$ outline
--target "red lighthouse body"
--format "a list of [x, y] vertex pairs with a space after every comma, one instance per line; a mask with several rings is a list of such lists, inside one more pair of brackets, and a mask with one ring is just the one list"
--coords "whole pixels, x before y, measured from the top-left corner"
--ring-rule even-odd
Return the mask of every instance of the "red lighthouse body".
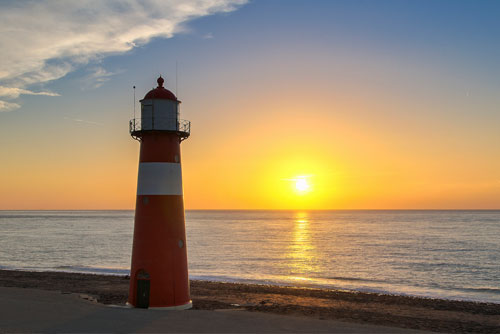
[[144, 308], [150, 307], [180, 309], [186, 309], [192, 306], [190, 298], [187, 258], [180, 150], [180, 142], [190, 136], [190, 122], [179, 119], [179, 101], [173, 93], [163, 87], [164, 80], [160, 77], [157, 81], [158, 87], [150, 91], [141, 101], [141, 118], [130, 120], [130, 134], [141, 142], [132, 256], [128, 305]]

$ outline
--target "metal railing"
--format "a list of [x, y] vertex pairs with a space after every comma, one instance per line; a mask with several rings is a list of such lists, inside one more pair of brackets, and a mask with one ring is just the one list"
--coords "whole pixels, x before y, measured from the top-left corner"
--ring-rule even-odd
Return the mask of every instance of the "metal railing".
[[174, 118], [163, 118], [154, 117], [150, 118], [135, 118], [129, 121], [129, 131], [132, 136], [136, 137], [140, 137], [140, 134], [145, 131], [155, 131], [176, 132], [180, 137], [185, 138], [189, 137], [190, 133], [190, 128], [191, 122], [187, 120], [178, 119]]

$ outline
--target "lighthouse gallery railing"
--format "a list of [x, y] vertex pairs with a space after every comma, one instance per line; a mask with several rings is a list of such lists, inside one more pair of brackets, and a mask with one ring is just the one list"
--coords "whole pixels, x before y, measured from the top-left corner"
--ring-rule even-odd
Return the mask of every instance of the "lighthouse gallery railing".
[[132, 135], [135, 135], [143, 131], [171, 131], [179, 133], [183, 137], [187, 138], [190, 134], [190, 128], [191, 122], [187, 120], [178, 119], [172, 118], [135, 118], [129, 121], [129, 130]]

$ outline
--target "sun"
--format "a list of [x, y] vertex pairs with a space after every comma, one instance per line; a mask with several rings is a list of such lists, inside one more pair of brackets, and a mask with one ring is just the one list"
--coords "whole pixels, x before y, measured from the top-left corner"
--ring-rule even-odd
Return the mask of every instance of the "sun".
[[299, 194], [303, 194], [309, 192], [311, 189], [311, 187], [308, 181], [305, 177], [298, 177], [294, 180], [295, 182], [295, 189]]
[[296, 190], [300, 191], [298, 192], [303, 192], [308, 190], [310, 187], [306, 179], [297, 179], [295, 185]]

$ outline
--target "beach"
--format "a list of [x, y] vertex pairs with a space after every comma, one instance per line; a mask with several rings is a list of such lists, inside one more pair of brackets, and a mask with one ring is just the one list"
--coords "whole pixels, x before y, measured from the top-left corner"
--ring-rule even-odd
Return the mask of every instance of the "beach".
[[[461, 333], [500, 333], [500, 304], [458, 301], [333, 290], [250, 284], [216, 282], [196, 280], [191, 280], [191, 294], [194, 311], [212, 312], [224, 310], [230, 312], [243, 310], [258, 314], [281, 315], [325, 321], [338, 321], [349, 324], [384, 326], [400, 330], [409, 329], [436, 332]], [[96, 304], [124, 306], [127, 298], [129, 282], [128, 276], [83, 274], [59, 272], [39, 272], [0, 270], [0, 287], [16, 289], [22, 288], [28, 291], [32, 289], [49, 291], [64, 295], [74, 295]], [[230, 331], [241, 331], [236, 328], [226, 328]]]

